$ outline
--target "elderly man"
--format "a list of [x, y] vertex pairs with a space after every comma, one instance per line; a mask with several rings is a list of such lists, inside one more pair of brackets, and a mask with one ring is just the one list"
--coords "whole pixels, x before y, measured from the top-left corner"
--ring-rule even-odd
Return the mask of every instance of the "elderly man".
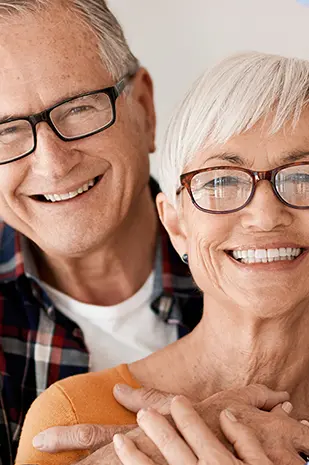
[[4, 464], [13, 463], [25, 414], [36, 396], [57, 380], [90, 370], [100, 370], [120, 362], [138, 359], [174, 341], [194, 327], [200, 316], [202, 303], [185, 266], [174, 251], [159, 223], [154, 203], [158, 187], [149, 177], [149, 154], [155, 150], [155, 117], [151, 77], [130, 51], [117, 21], [102, 0], [73, 0], [64, 2], [52, 0], [0, 1], [1, 56], [0, 165], [0, 238], [1, 362], [0, 455]]

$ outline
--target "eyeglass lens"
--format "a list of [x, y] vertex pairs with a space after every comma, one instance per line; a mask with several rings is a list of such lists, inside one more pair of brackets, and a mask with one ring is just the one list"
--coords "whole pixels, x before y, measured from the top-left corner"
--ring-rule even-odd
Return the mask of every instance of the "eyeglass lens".
[[[59, 133], [68, 140], [85, 136], [102, 129], [107, 126], [113, 121], [114, 115], [112, 104], [108, 95], [104, 93], [97, 93], [77, 98], [54, 108], [50, 113], [50, 119]], [[13, 159], [23, 155], [31, 151], [34, 147], [34, 139], [32, 127], [29, 121], [23, 119], [0, 124], [0, 162]]]
[[[235, 210], [245, 205], [252, 193], [254, 181], [250, 174], [236, 169], [225, 170], [217, 169], [216, 170], [197, 173], [191, 180], [191, 191], [194, 200], [199, 207], [206, 210], [221, 212]], [[274, 182], [274, 187], [281, 198], [290, 205], [300, 207], [309, 206], [309, 165], [299, 165], [282, 169], [276, 174]]]

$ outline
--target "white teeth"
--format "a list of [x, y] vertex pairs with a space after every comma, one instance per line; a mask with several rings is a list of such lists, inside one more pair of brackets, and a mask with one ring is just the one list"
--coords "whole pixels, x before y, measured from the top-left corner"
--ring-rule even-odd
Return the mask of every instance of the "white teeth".
[[76, 190], [65, 194], [52, 194], [44, 195], [45, 199], [52, 202], [57, 202], [66, 200], [71, 199], [87, 191], [92, 187], [93, 187], [95, 183], [95, 179], [92, 179]]
[[302, 249], [298, 248], [294, 248], [288, 247], [287, 248], [281, 247], [282, 248], [270, 249], [262, 249], [236, 250], [232, 251], [233, 258], [243, 263], [249, 264], [256, 263], [265, 263], [288, 260], [289, 261], [293, 260], [301, 254]]
[[267, 251], [264, 249], [257, 249], [255, 252], [255, 258], [258, 259], [263, 259], [267, 258]]

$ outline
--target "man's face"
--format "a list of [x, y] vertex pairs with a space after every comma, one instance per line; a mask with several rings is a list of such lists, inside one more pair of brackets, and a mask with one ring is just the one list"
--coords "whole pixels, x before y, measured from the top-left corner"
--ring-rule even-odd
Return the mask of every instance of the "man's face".
[[[154, 117], [150, 77], [141, 69], [133, 80], [129, 98], [121, 95], [116, 103], [117, 120], [114, 125], [105, 131], [81, 140], [68, 142], [60, 140], [45, 122], [36, 126], [38, 140], [36, 151], [25, 158], [0, 167], [0, 215], [7, 223], [27, 236], [48, 253], [72, 256], [78, 256], [96, 248], [104, 241], [111, 237], [119, 225], [134, 212], [141, 194], [147, 185], [149, 176], [148, 153], [154, 149]], [[40, 16], [16, 17], [1, 25], [0, 52], [1, 71], [0, 78], [0, 121], [7, 113], [13, 117], [26, 116], [37, 113], [65, 99], [86, 92], [101, 89], [115, 84], [99, 57], [96, 39], [90, 30], [81, 24], [79, 20], [63, 10], [55, 10]], [[101, 180], [88, 191], [72, 199], [56, 202], [37, 200], [43, 194], [65, 194], [76, 190], [99, 176]]]

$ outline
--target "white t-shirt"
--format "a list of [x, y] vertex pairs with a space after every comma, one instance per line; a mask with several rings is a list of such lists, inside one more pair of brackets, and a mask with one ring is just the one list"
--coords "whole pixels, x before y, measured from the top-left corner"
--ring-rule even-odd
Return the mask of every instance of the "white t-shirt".
[[127, 300], [117, 305], [111, 306], [99, 306], [87, 304], [77, 301], [67, 295], [62, 293], [43, 282], [41, 283], [57, 309], [79, 326], [83, 333], [86, 345], [89, 351], [92, 371], [99, 371], [123, 363], [129, 363], [142, 358], [159, 349], [177, 340], [177, 326], [166, 324], [156, 316], [150, 307], [154, 281], [154, 273], [152, 273], [139, 291]]

